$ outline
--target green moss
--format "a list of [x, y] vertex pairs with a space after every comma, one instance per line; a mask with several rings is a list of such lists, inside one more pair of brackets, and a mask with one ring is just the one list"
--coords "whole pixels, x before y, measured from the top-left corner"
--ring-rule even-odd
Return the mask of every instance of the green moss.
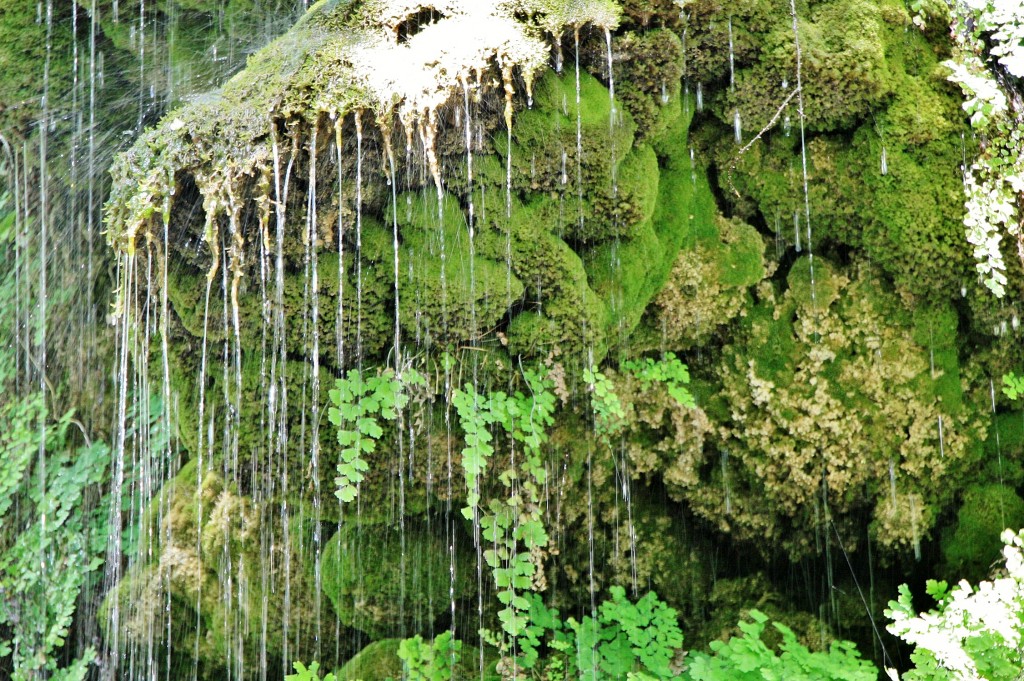
[[[323, 589], [343, 624], [361, 630], [375, 638], [396, 634], [409, 635], [428, 632], [437, 618], [450, 611], [449, 589], [453, 587], [456, 600], [476, 594], [475, 561], [462, 536], [454, 540], [457, 547], [454, 567], [451, 562], [444, 522], [432, 526], [423, 521], [405, 521], [403, 528], [363, 523], [350, 517], [324, 546], [322, 567]], [[454, 585], [451, 576], [453, 567], [455, 572]]]
[[[170, 639], [159, 637], [160, 656], [169, 655], [175, 668], [191, 670], [197, 662], [200, 679], [219, 679], [238, 653], [257, 660], [263, 649], [270, 659], [280, 659], [285, 652], [308, 659], [316, 648], [316, 632], [306, 615], [315, 611], [315, 586], [302, 567], [311, 552], [312, 525], [301, 509], [289, 516], [291, 544], [277, 542], [268, 550], [261, 542], [261, 536], [282, 536], [283, 526], [278, 513], [261, 511], [252, 499], [243, 497], [214, 472], [200, 472], [195, 464], [184, 466], [163, 490], [164, 497], [153, 500], [148, 518], [159, 523], [159, 532], [155, 533], [152, 554], [140, 555], [118, 586], [107, 595], [102, 612], [109, 615], [116, 598], [120, 607], [120, 624], [126, 641], [144, 646], [155, 630], [165, 631], [170, 626]], [[294, 617], [285, 631], [285, 581], [290, 586], [290, 612], [306, 614]], [[261, 574], [261, 559], [283, 567], [268, 574]], [[106, 626], [110, 620], [106, 615], [99, 620]]]
[[8, 4], [0, 14], [0, 34], [5, 38], [0, 44], [0, 117], [0, 130], [7, 136], [27, 138], [33, 125], [37, 124], [42, 113], [44, 83], [49, 89], [53, 101], [55, 93], [70, 92], [74, 73], [71, 60], [72, 45], [74, 38], [71, 34], [72, 10], [66, 3], [55, 6], [49, 38], [44, 6], [42, 20], [38, 22], [40, 7], [30, 2]]
[[[717, 456], [709, 456], [693, 465], [702, 484], [669, 482], [670, 491], [700, 514], [736, 536], [763, 543], [767, 532], [793, 556], [814, 550], [813, 528], [821, 521], [820, 493], [823, 479], [828, 486], [829, 511], [847, 545], [858, 540], [861, 514], [870, 510], [875, 518], [872, 531], [880, 544], [895, 550], [906, 549], [930, 532], [941, 508], [951, 500], [957, 479], [978, 467], [984, 423], [979, 414], [963, 408], [959, 391], [943, 378], [947, 373], [960, 381], [955, 347], [946, 352], [940, 342], [950, 340], [956, 317], [949, 308], [937, 307], [932, 313], [913, 315], [883, 281], [864, 264], [845, 269], [815, 258], [817, 306], [811, 302], [809, 258], [796, 261], [788, 277], [789, 288], [780, 298], [766, 284], [758, 288], [761, 302], [747, 310], [715, 373], [723, 381], [717, 397], [706, 408], [719, 418], [717, 435], [709, 439], [728, 454], [727, 479]], [[936, 370], [932, 372], [932, 351], [921, 336], [928, 319], [935, 325]], [[728, 484], [731, 513], [723, 507], [722, 489]], [[895, 492], [889, 485], [891, 466]]]
[[614, 50], [620, 56], [616, 59], [614, 76], [617, 97], [630, 113], [636, 123], [638, 141], [658, 138], [663, 135], [681, 113], [682, 42], [677, 34], [669, 30], [657, 29], [643, 32], [629, 32], [615, 39]]
[[489, 217], [479, 223], [478, 252], [510, 257], [512, 272], [526, 286], [524, 308], [510, 320], [507, 333], [510, 353], [531, 356], [544, 354], [557, 347], [564, 353], [580, 356], [591, 350], [597, 359], [606, 353], [606, 310], [604, 304], [588, 283], [583, 261], [554, 231], [557, 227], [559, 213], [564, 209], [557, 200], [542, 195], [526, 205], [514, 201], [510, 224], [505, 218], [501, 202], [503, 198], [491, 192], [489, 198], [478, 195], [477, 209]]
[[[820, 131], [850, 127], [870, 111], [882, 105], [893, 89], [892, 76], [885, 58], [884, 37], [878, 4], [870, 0], [841, 0], [817, 4], [800, 22], [804, 108], [808, 129]], [[766, 125], [789, 92], [781, 84], [793, 80], [796, 53], [792, 25], [782, 20], [763, 40], [759, 61], [748, 69], [740, 69], [736, 75], [735, 90], [727, 93], [721, 106], [715, 109], [725, 123], [731, 124], [734, 111], [738, 110], [746, 130], [757, 132]]]
[[1018, 529], [1024, 526], [1024, 500], [1011, 488], [997, 484], [970, 486], [964, 491], [955, 526], [951, 527], [943, 534], [942, 549], [947, 574], [974, 581], [987, 577], [992, 567], [999, 559], [1002, 544], [998, 539], [1005, 528]]
[[692, 81], [706, 85], [728, 83], [729, 65], [729, 50], [722, 47], [730, 44], [730, 23], [732, 30], [733, 56], [736, 64], [742, 68], [752, 63], [763, 53], [766, 34], [774, 28], [789, 25], [789, 5], [783, 0], [737, 0], [730, 2], [727, 17], [723, 16], [723, 5], [716, 0], [695, 0], [687, 3], [686, 14], [687, 41], [685, 47], [685, 73]]
[[[652, 190], [645, 185], [655, 171], [649, 155], [631, 156], [637, 127], [629, 112], [616, 103], [618, 117], [613, 124], [610, 93], [607, 88], [585, 71], [580, 72], [577, 104], [576, 72], [570, 70], [561, 75], [548, 71], [536, 86], [533, 108], [522, 112], [516, 117], [512, 131], [512, 185], [515, 190], [548, 193], [562, 197], [567, 208], [559, 216], [559, 225], [566, 238], [582, 242], [594, 242], [625, 235], [641, 220]], [[507, 153], [507, 140], [499, 136], [495, 141], [496, 151], [504, 157]], [[620, 197], [616, 176], [620, 168], [624, 179]]]
[[389, 638], [376, 641], [367, 645], [341, 667], [337, 674], [339, 681], [367, 681], [371, 680], [388, 681], [395, 681], [403, 677], [403, 665], [397, 653], [401, 639]]
[[[591, 287], [603, 298], [608, 311], [608, 336], [624, 346], [627, 338], [633, 351], [664, 337], [664, 326], [658, 319], [649, 319], [640, 332], [636, 333], [642, 318], [652, 300], [666, 285], [680, 249], [685, 246], [691, 248], [704, 239], [717, 240], [721, 235], [715, 224], [716, 206], [703, 170], [691, 164], [687, 142], [687, 133], [693, 108], [688, 105], [657, 143], [660, 169], [657, 195], [650, 221], [641, 223], [632, 239], [597, 246], [584, 255]], [[726, 258], [739, 257], [733, 264], [745, 259], [730, 250]]]
[[[341, 667], [337, 673], [338, 681], [398, 681], [403, 678], [403, 664], [397, 654], [402, 639], [390, 638], [370, 643]], [[460, 661], [453, 670], [451, 681], [471, 681], [481, 678], [477, 668], [479, 661], [479, 650], [464, 643], [460, 653]], [[485, 674], [484, 681], [496, 681], [495, 677]], [[493, 656], [487, 655], [488, 660]]]
[[800, 257], [793, 265], [787, 277], [789, 295], [805, 314], [813, 315], [828, 308], [838, 298], [845, 281], [837, 278], [830, 263], [822, 258]]
[[956, 414], [964, 405], [960, 366], [958, 328], [959, 320], [956, 312], [950, 305], [936, 304], [929, 306], [922, 304], [913, 311], [914, 341], [928, 350], [930, 366], [928, 380], [922, 383], [922, 391], [934, 394], [945, 407]]
[[398, 217], [403, 241], [400, 256], [401, 323], [407, 333], [424, 346], [443, 345], [478, 339], [496, 326], [511, 306], [521, 299], [525, 288], [519, 278], [511, 273], [509, 264], [477, 254], [471, 246], [467, 222], [456, 200], [446, 195], [439, 212], [436, 192], [429, 189], [421, 193], [399, 197]]
[[731, 288], [744, 288], [752, 286], [762, 280], [765, 276], [764, 241], [755, 228], [736, 219], [723, 223], [720, 237], [717, 279], [723, 286]]
[[[953, 291], [972, 276], [972, 262], [962, 244], [962, 181], [958, 169], [967, 150], [958, 140], [964, 128], [959, 93], [952, 91], [938, 62], [944, 55], [939, 38], [909, 27], [905, 8], [888, 0], [859, 0], [855, 2], [823, 2], [799, 9], [807, 129], [823, 133], [808, 137], [807, 162], [811, 236], [815, 252], [824, 254], [834, 247], [859, 249], [884, 268], [901, 289], [926, 299], [939, 290]], [[773, 117], [787, 92], [780, 86], [785, 79], [792, 93], [794, 51], [792, 25], [780, 19], [776, 26], [761, 25], [761, 51], [747, 59], [738, 45], [735, 95], [723, 88], [713, 107], [723, 127], [702, 131], [701, 138], [715, 137], [711, 145], [723, 195], [738, 216], [778, 232], [781, 244], [794, 245], [794, 219], [806, 248], [808, 226], [804, 213], [804, 182], [796, 104], [792, 101], [769, 132], [742, 155], [732, 137], [733, 116], [738, 107], [747, 140]], [[733, 17], [736, 41], [741, 43], [746, 19]]]

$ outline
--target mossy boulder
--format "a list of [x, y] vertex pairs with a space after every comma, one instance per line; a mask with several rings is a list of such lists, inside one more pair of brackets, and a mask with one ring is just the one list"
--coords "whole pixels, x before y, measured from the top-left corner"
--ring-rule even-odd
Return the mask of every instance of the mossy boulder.
[[[176, 667], [190, 669], [197, 662], [201, 679], [221, 678], [225, 669], [245, 670], [244, 678], [256, 678], [261, 654], [279, 662], [286, 651], [299, 658], [311, 659], [328, 624], [326, 608], [322, 609], [324, 631], [316, 632], [316, 588], [311, 572], [302, 567], [314, 556], [312, 519], [300, 512], [283, 517], [259, 508], [251, 498], [242, 496], [216, 472], [199, 468], [193, 460], [164, 486], [164, 507], [155, 499], [147, 516], [152, 553], [139, 553], [124, 578], [106, 597], [100, 621], [109, 624], [115, 599], [119, 607], [119, 628], [125, 645], [146, 645], [156, 631], [169, 631], [156, 642]], [[272, 560], [275, 568], [263, 573], [264, 560]], [[270, 536], [278, 538], [269, 549]]]
[[728, 220], [719, 215], [711, 218], [704, 214], [688, 245], [680, 251], [674, 262], [671, 275], [645, 311], [641, 326], [633, 336], [633, 349], [670, 347], [679, 350], [688, 350], [696, 346], [707, 347], [722, 336], [723, 329], [744, 312], [750, 298], [750, 290], [768, 274], [764, 240], [756, 229], [737, 218]]
[[440, 521], [429, 525], [425, 520], [407, 521], [401, 526], [361, 524], [356, 516], [346, 520], [324, 547], [322, 567], [323, 587], [343, 625], [361, 630], [375, 638], [429, 632], [438, 618], [451, 611], [451, 598], [464, 599], [477, 593], [475, 560], [464, 536], [446, 536], [453, 528]]
[[1016, 531], [1024, 526], [1024, 500], [1012, 488], [999, 484], [971, 485], [963, 493], [962, 502], [957, 514], [956, 524], [945, 531], [942, 538], [942, 551], [947, 573], [971, 581], [984, 579], [1001, 557], [1002, 544], [999, 538], [1003, 530], [1008, 528]]
[[0, 32], [5, 38], [0, 45], [0, 102], [0, 130], [6, 137], [27, 138], [33, 126], [38, 124], [42, 116], [44, 88], [48, 88], [48, 93], [66, 92], [71, 89], [73, 74], [71, 55], [74, 38], [71, 31], [73, 6], [69, 7], [66, 3], [55, 6], [49, 29], [45, 11], [32, 3], [15, 3], [4, 8], [0, 15]]
[[[816, 4], [799, 20], [800, 51], [802, 62], [802, 96], [807, 129], [819, 131], [847, 128], [881, 105], [892, 92], [894, 83], [886, 57], [886, 36], [879, 3], [872, 0], [843, 0]], [[786, 12], [777, 12], [775, 25], [760, 39], [758, 60], [749, 67], [736, 70], [734, 87], [723, 91], [722, 102], [715, 110], [730, 125], [737, 111], [746, 130], [755, 133], [765, 127], [795, 86], [796, 58], [797, 52], [792, 24]]]
[[367, 681], [371, 679], [383, 681], [396, 681], [403, 677], [403, 664], [397, 653], [401, 640], [397, 638], [389, 638], [372, 642], [364, 647], [338, 670], [337, 677], [340, 681]]
[[760, 288], [761, 303], [749, 308], [734, 342], [726, 347], [718, 371], [723, 386], [703, 407], [718, 423], [714, 467], [696, 459], [690, 476], [679, 475], [669, 488], [675, 497], [686, 500], [697, 513], [737, 537], [763, 542], [765, 535], [795, 557], [813, 549], [815, 528], [832, 519], [849, 547], [857, 544], [858, 512], [873, 511], [876, 519], [872, 529], [876, 542], [891, 549], [908, 548], [928, 534], [940, 509], [951, 501], [952, 484], [979, 461], [985, 423], [964, 401], [955, 344], [956, 316], [948, 309], [911, 313], [868, 267], [845, 271], [817, 257], [812, 286], [809, 258], [792, 266], [789, 289], [777, 297], [767, 285]]
[[[338, 681], [400, 681], [405, 675], [403, 664], [397, 653], [402, 639], [391, 638], [379, 640], [367, 645], [341, 667], [337, 674]], [[479, 663], [479, 649], [463, 643], [460, 653], [460, 659], [452, 671], [451, 681], [469, 681], [482, 678], [478, 669]], [[496, 678], [485, 672], [484, 681], [495, 681]]]
[[477, 341], [498, 325], [509, 309], [520, 302], [525, 288], [506, 260], [490, 258], [476, 252], [466, 219], [457, 200], [450, 196], [444, 197], [439, 206], [437, 194], [428, 188], [419, 194], [399, 196], [397, 215], [403, 241], [399, 256], [399, 286], [401, 323], [406, 333], [424, 347]]

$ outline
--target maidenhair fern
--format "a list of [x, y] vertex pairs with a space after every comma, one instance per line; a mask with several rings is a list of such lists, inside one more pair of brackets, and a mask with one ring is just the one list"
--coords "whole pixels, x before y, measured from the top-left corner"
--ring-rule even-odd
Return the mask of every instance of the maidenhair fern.
[[293, 666], [296, 673], [285, 676], [285, 681], [336, 681], [336, 677], [334, 673], [329, 673], [321, 679], [319, 666], [319, 662], [312, 662], [308, 668], [300, 662], [295, 662]]
[[328, 418], [337, 428], [337, 436], [342, 448], [337, 466], [336, 495], [343, 503], [349, 503], [357, 497], [359, 486], [370, 466], [364, 457], [374, 453], [383, 430], [379, 419], [394, 421], [408, 402], [408, 395], [404, 392], [404, 387], [424, 384], [424, 378], [413, 369], [407, 369], [399, 378], [390, 368], [380, 374], [365, 379], [359, 370], [350, 370], [346, 376], [336, 381], [336, 387], [329, 392], [330, 398], [334, 405], [329, 409]]
[[[498, 598], [504, 608], [497, 612], [503, 635], [487, 634], [487, 638], [505, 653], [510, 649], [504, 635], [517, 639], [522, 637], [528, 623], [529, 602], [522, 593], [543, 586], [543, 555], [549, 539], [540, 514], [541, 491], [547, 474], [542, 458], [542, 447], [547, 440], [546, 429], [552, 424], [555, 401], [552, 382], [532, 370], [523, 373], [529, 395], [519, 391], [510, 395], [499, 391], [483, 397], [469, 384], [454, 393], [453, 399], [466, 440], [462, 461], [467, 487], [467, 505], [463, 512], [468, 519], [477, 518], [487, 548], [482, 555], [494, 577]], [[508, 492], [506, 496], [491, 499], [480, 509], [480, 479], [495, 451], [490, 427], [497, 427], [509, 440], [509, 466], [497, 476]]]
[[623, 362], [622, 368], [634, 374], [641, 382], [647, 388], [654, 384], [663, 384], [667, 389], [670, 396], [683, 406], [692, 408], [696, 406], [693, 396], [685, 386], [691, 382], [688, 367], [680, 361], [674, 353], [668, 352], [661, 361], [648, 358]]
[[620, 399], [615, 392], [613, 382], [602, 373], [595, 366], [588, 370], [584, 370], [583, 376], [589, 387], [591, 394], [591, 404], [594, 415], [594, 428], [599, 437], [606, 440], [621, 431], [626, 422], [626, 415]]
[[1002, 391], [1010, 400], [1018, 400], [1024, 393], [1024, 376], [1019, 376], [1012, 372], [1003, 376], [1003, 386]]
[[454, 670], [460, 659], [462, 646], [462, 642], [454, 638], [449, 630], [435, 637], [429, 644], [419, 635], [401, 641], [398, 650], [398, 656], [402, 661], [405, 681], [449, 681], [453, 678]]

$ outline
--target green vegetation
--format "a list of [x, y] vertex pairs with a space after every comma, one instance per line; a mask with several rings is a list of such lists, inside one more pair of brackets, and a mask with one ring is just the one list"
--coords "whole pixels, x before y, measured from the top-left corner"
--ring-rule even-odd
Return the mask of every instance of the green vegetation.
[[1003, 384], [1002, 389], [1003, 393], [1011, 400], [1018, 400], [1024, 393], [1024, 377], [1016, 375], [1015, 373], [1011, 372], [1002, 377]]
[[988, 575], [991, 567], [999, 557], [1002, 544], [998, 539], [1004, 528], [1024, 528], [1024, 500], [1010, 487], [999, 484], [971, 485], [964, 490], [962, 503], [958, 511], [956, 522], [943, 535], [941, 544], [946, 567], [945, 573], [974, 581]]
[[74, 432], [70, 430], [74, 414], [68, 413], [53, 423], [39, 400], [11, 402], [0, 409], [0, 610], [0, 664], [10, 663], [14, 681], [28, 681], [45, 676], [66, 681], [82, 681], [97, 653], [91, 647], [80, 657], [63, 665], [67, 653], [64, 649], [83, 588], [95, 584], [106, 547], [109, 508], [89, 501], [92, 492], [107, 480], [110, 452], [104, 443], [76, 446]]
[[1024, 611], [1024, 559], [1022, 555], [1024, 533], [1007, 530], [1001, 536], [1006, 569], [1003, 575], [989, 581], [983, 581], [974, 586], [964, 580], [951, 588], [946, 582], [929, 581], [926, 591], [937, 602], [937, 607], [919, 615], [913, 605], [910, 590], [904, 585], [900, 587], [898, 599], [890, 601], [886, 615], [894, 621], [888, 627], [889, 631], [916, 647], [911, 658], [916, 668], [903, 675], [904, 681], [935, 681], [960, 678], [997, 679], [1014, 678], [1024, 666], [1019, 640], [1023, 629], [1021, 615]]
[[397, 655], [403, 662], [404, 677], [410, 681], [450, 681], [453, 677], [454, 670], [459, 661], [462, 648], [461, 641], [453, 640], [451, 632], [445, 632], [435, 637], [430, 643], [425, 643], [420, 635], [400, 642]]
[[[547, 441], [546, 428], [551, 425], [555, 402], [551, 382], [534, 372], [526, 371], [523, 376], [530, 395], [519, 392], [509, 395], [498, 390], [484, 398], [469, 384], [452, 396], [465, 434], [467, 446], [461, 454], [467, 489], [467, 505], [463, 510], [464, 517], [474, 520], [489, 548], [483, 552], [485, 562], [491, 569], [500, 602], [504, 607], [497, 612], [502, 634], [487, 634], [487, 639], [505, 653], [516, 645], [524, 633], [529, 602], [521, 592], [542, 589], [544, 584], [543, 559], [549, 539], [542, 517], [541, 496], [548, 474], [541, 457], [541, 448]], [[494, 453], [491, 434], [487, 428], [495, 424], [511, 441], [523, 446], [518, 459], [511, 459], [509, 467], [499, 473], [498, 478], [509, 495], [504, 498], [496, 497], [485, 501], [481, 510], [480, 477]]]
[[[1024, 379], [1008, 373], [998, 397], [989, 379], [1020, 365], [1021, 264], [999, 249], [1020, 236], [1020, 20], [1004, 3], [975, 3], [968, 16], [951, 16], [942, 0], [819, 0], [790, 4], [776, 0], [434, 2], [323, 0], [273, 45], [255, 49], [268, 21], [288, 21], [294, 2], [245, 0], [77, 1], [77, 9], [43, 3], [1, 12], [0, 133], [18, 158], [0, 160], [0, 262], [56, 262], [48, 300], [64, 311], [78, 289], [63, 273], [83, 249], [54, 240], [51, 259], [37, 256], [37, 131], [72, 126], [84, 145], [86, 85], [98, 84], [101, 102], [89, 105], [114, 130], [140, 128], [153, 108], [232, 68], [250, 51], [248, 67], [220, 89], [177, 108], [119, 159], [105, 219], [123, 278], [112, 317], [128, 313], [129, 338], [96, 341], [132, 350], [133, 387], [156, 385], [163, 371], [155, 343], [168, 341], [169, 410], [187, 454], [163, 489], [135, 484], [123, 507], [125, 566], [116, 586], [98, 580], [110, 506], [110, 451], [87, 435], [111, 416], [107, 383], [87, 389], [64, 377], [46, 394], [0, 403], [0, 676], [82, 679], [92, 659], [92, 620], [123, 645], [204, 680], [255, 675], [257, 659], [278, 674], [293, 659], [319, 659], [291, 680], [408, 678], [671, 679], [869, 679], [875, 670], [832, 635], [872, 636], [837, 551], [872, 555], [849, 566], [877, 565], [874, 598], [920, 554], [941, 557], [942, 576], [986, 577], [993, 564], [996, 530], [1024, 522], [1024, 422], [1016, 408]], [[17, 368], [0, 361], [0, 388], [33, 374], [38, 271], [17, 269], [21, 290], [0, 281], [0, 319], [15, 305], [17, 333], [0, 339], [23, 358]], [[1015, 633], [977, 626], [961, 645], [980, 675], [1007, 676]], [[944, 678], [926, 618], [916, 618], [904, 593], [893, 630], [921, 643], [915, 678]], [[74, 163], [73, 192], [53, 197], [48, 209], [84, 207], [84, 155], [69, 154], [54, 130], [49, 187]], [[932, 587], [944, 627], [969, 593]], [[107, 61], [106, 84], [88, 82], [91, 37]], [[472, 12], [490, 13], [493, 32], [451, 31]], [[807, 566], [808, 586], [768, 581]], [[449, 35], [479, 38], [475, 51], [452, 50]], [[64, 367], [75, 362], [69, 339], [52, 344]], [[414, 63], [404, 57], [434, 37], [436, 50]], [[30, 183], [9, 192], [10, 160]], [[486, 662], [468, 646], [480, 625]], [[252, 33], [225, 51], [224, 33]], [[314, 406], [312, 385], [334, 386]], [[828, 589], [814, 589], [821, 564]]]
[[337, 467], [338, 476], [335, 480], [337, 487], [335, 494], [343, 503], [352, 502], [357, 496], [359, 486], [371, 465], [362, 457], [374, 454], [377, 442], [383, 434], [383, 429], [377, 420], [378, 416], [389, 421], [395, 421], [409, 399], [403, 392], [404, 386], [422, 384], [424, 379], [414, 370], [405, 371], [400, 378], [395, 376], [392, 370], [387, 370], [381, 374], [364, 379], [359, 371], [351, 370], [345, 378], [337, 379], [336, 387], [329, 392], [333, 404], [328, 413], [329, 421], [338, 428], [338, 441], [342, 446]]
[[300, 662], [295, 662], [294, 665], [295, 674], [285, 675], [285, 681], [336, 681], [336, 677], [334, 673], [329, 673], [321, 679], [319, 672], [319, 662], [312, 662], [308, 668]]
[[[472, 552], [461, 546], [453, 557], [438, 529], [422, 519], [406, 520], [403, 529], [359, 521], [357, 513], [353, 512], [345, 518], [341, 528], [324, 544], [321, 561], [322, 588], [342, 625], [365, 632], [376, 640], [398, 632], [415, 632], [429, 630], [437, 619], [450, 609], [450, 597], [462, 601], [469, 599], [477, 592]], [[365, 565], [374, 565], [374, 570], [366, 570]], [[451, 573], [454, 558], [455, 576]]]

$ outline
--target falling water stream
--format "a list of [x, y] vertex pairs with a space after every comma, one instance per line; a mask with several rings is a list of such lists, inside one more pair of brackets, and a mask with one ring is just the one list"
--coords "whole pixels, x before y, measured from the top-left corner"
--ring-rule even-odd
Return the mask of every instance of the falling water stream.
[[[574, 622], [599, 622], [609, 588], [621, 583], [634, 601], [657, 587], [686, 618], [706, 623], [728, 590], [753, 575], [788, 573], [771, 586], [811, 614], [822, 645], [846, 625], [844, 586], [870, 574], [869, 639], [881, 641], [874, 612], [877, 530], [862, 527], [869, 509], [908, 528], [886, 560], [904, 566], [933, 555], [935, 501], [915, 492], [916, 471], [902, 448], [872, 453], [871, 478], [860, 485], [878, 506], [850, 506], [845, 465], [799, 439], [858, 436], [874, 416], [826, 423], [826, 404], [788, 405], [790, 386], [764, 378], [760, 354], [739, 371], [725, 359], [745, 342], [775, 351], [773, 333], [805, 333], [806, 358], [784, 368], [796, 383], [832, 380], [847, 361], [887, 371], [890, 348], [913, 347], [935, 396], [949, 369], [949, 344], [928, 328], [927, 344], [903, 328], [849, 331], [852, 359], [834, 350], [841, 289], [860, 294], [860, 273], [834, 274], [845, 252], [818, 211], [819, 135], [813, 37], [793, 0], [781, 19], [795, 51], [775, 119], [740, 108], [751, 64], [743, 15], [661, 17], [649, 27], [636, 16], [554, 18], [499, 55], [458, 73], [438, 56], [435, 77], [452, 79], [440, 98], [406, 69], [357, 71], [387, 50], [411, 50], [448, 16], [424, 4], [394, 19], [382, 3], [380, 35], [315, 22], [344, 6], [300, 0], [271, 0], [238, 15], [225, 3], [206, 13], [179, 3], [79, 0], [70, 10], [50, 0], [37, 4], [44, 60], [28, 133], [0, 132], [0, 245], [9, 249], [12, 294], [0, 298], [11, 355], [13, 395], [47, 405], [34, 422], [33, 494], [46, 499], [63, 460], [52, 449], [55, 415], [71, 409], [68, 441], [109, 443], [109, 471], [82, 502], [104, 520], [97, 574], [85, 585], [62, 664], [97, 648], [89, 677], [109, 681], [280, 681], [301, 661], [341, 666], [375, 644], [448, 633], [462, 642], [467, 678], [522, 677], [522, 638], [502, 630], [499, 612], [529, 612], [517, 596], [536, 592]], [[800, 423], [772, 442], [812, 461], [798, 471], [812, 491], [784, 493], [796, 539], [774, 556], [751, 531], [773, 501], [751, 470], [778, 465], [743, 438], [743, 422], [767, 432], [781, 413]], [[983, 418], [971, 423], [939, 395], [898, 426], [947, 473], [964, 462], [965, 441], [1009, 408], [986, 378]], [[728, 184], [722, 158], [788, 144], [788, 196], [759, 204]], [[658, 31], [675, 31], [681, 71], [639, 78]], [[490, 451], [475, 487], [464, 467], [476, 435], [455, 400], [468, 393]], [[359, 431], [354, 457], [369, 461], [344, 499], [340, 461], [346, 429]], [[676, 351], [691, 364], [693, 411], [666, 388]], [[991, 443], [1000, 485], [1009, 484], [1015, 447], [995, 426]], [[887, 137], [873, 179], [897, 180], [903, 157]], [[439, 54], [490, 49], [484, 29], [452, 37]], [[764, 276], [736, 287], [745, 247], [747, 235]], [[1020, 331], [1016, 313], [992, 314], [993, 344]], [[604, 386], [614, 385], [624, 424], [608, 428]], [[496, 576], [519, 565], [520, 553], [541, 569], [502, 585]], [[724, 30], [720, 54], [702, 54], [700, 30]], [[557, 412], [536, 446], [528, 430], [546, 418], [547, 396]], [[808, 307], [787, 286], [806, 264]], [[577, 656], [579, 667], [602, 679], [599, 655]], [[655, 381], [628, 362], [640, 357], [662, 372]], [[55, 518], [44, 507], [32, 521], [45, 535]], [[39, 548], [36, 565], [54, 563], [61, 547]], [[533, 518], [543, 518], [544, 543], [527, 540]], [[539, 49], [543, 48], [537, 65], [514, 52]], [[853, 538], [868, 536], [865, 564]], [[540, 9], [508, 21], [535, 21]]]

